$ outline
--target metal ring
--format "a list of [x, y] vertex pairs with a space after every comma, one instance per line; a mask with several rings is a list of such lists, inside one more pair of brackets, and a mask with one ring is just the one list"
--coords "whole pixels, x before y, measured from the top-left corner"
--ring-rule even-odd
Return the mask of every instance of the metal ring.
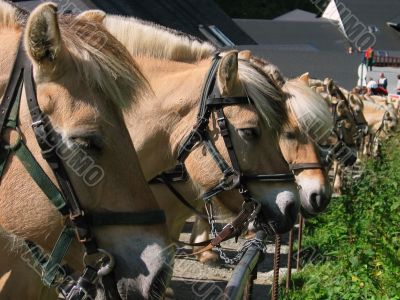
[[[97, 273], [99, 277], [105, 276], [111, 273], [115, 266], [115, 260], [113, 256], [108, 252], [104, 249], [98, 248], [96, 253], [89, 255], [85, 253], [83, 258], [83, 262], [85, 266], [89, 265], [98, 269]], [[93, 259], [93, 261], [88, 261], [88, 257]], [[107, 259], [106, 261], [104, 260]]]
[[18, 136], [16, 142], [13, 144], [5, 144], [4, 147], [5, 149], [10, 150], [12, 151], [17, 149], [20, 145], [22, 140], [22, 134], [19, 128], [19, 127], [6, 127], [12, 131], [17, 132]]

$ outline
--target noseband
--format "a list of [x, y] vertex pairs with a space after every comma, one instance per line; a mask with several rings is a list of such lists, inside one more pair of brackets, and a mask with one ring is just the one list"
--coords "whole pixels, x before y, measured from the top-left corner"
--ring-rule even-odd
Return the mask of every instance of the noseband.
[[[104, 288], [109, 291], [116, 291], [116, 287], [109, 285], [114, 264], [114, 260], [111, 254], [99, 248], [90, 228], [94, 226], [119, 225], [148, 225], [165, 223], [164, 211], [158, 210], [141, 213], [129, 212], [89, 213], [83, 210], [61, 159], [56, 152], [56, 147], [62, 143], [62, 137], [54, 131], [47, 115], [42, 112], [37, 101], [36, 90], [31, 63], [26, 54], [21, 41], [8, 84], [0, 106], [0, 180], [2, 176], [9, 158], [12, 154], [16, 155], [32, 178], [65, 219], [65, 225], [50, 255], [45, 255], [41, 248], [30, 241], [25, 241], [33, 263], [40, 268], [43, 283], [48, 287], [57, 286], [58, 291], [68, 300], [79, 300], [95, 296], [96, 283], [98, 279], [102, 279]], [[19, 127], [19, 110], [23, 86], [25, 85], [26, 98], [32, 121], [32, 127], [43, 157], [47, 162], [52, 170], [58, 184], [58, 188], [43, 170], [26, 145], [22, 137]], [[70, 245], [75, 237], [84, 246], [84, 271], [77, 281], [69, 276], [66, 268], [61, 265]], [[12, 146], [2, 138], [6, 130], [14, 131], [19, 135], [17, 140]], [[113, 299], [120, 299], [118, 293], [114, 293]]]
[[[201, 197], [207, 204], [215, 196], [224, 191], [232, 190], [236, 189], [243, 198], [243, 209], [234, 221], [226, 226], [211, 242], [214, 247], [229, 237], [238, 236], [249, 222], [257, 216], [262, 204], [252, 197], [247, 185], [248, 181], [269, 182], [294, 182], [294, 175], [291, 173], [277, 174], [248, 174], [241, 171], [239, 161], [234, 149], [232, 140], [228, 126], [230, 122], [226, 119], [223, 108], [227, 106], [238, 105], [251, 105], [251, 100], [247, 97], [225, 97], [221, 95], [216, 84], [216, 75], [219, 65], [221, 57], [217, 54], [215, 55], [210, 69], [207, 75], [200, 99], [200, 105], [196, 123], [193, 127], [193, 129], [182, 142], [178, 150], [177, 160], [183, 167], [187, 156], [198, 146], [202, 143], [219, 168], [223, 176], [219, 183], [204, 193]], [[230, 159], [231, 165], [229, 165], [212, 142], [208, 128], [211, 116], [214, 111], [216, 113], [218, 126]], [[198, 215], [205, 217], [190, 205], [190, 207], [183, 201], [184, 197], [177, 192], [169, 183], [167, 186], [182, 203]], [[167, 177], [165, 173], [149, 182], [151, 183], [166, 183]], [[198, 245], [204, 245], [203, 242]]]

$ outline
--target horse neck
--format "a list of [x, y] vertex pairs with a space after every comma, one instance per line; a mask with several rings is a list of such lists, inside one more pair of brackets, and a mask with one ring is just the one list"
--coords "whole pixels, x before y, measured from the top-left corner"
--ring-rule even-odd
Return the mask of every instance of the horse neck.
[[196, 121], [202, 85], [211, 62], [210, 60], [200, 61], [197, 65], [143, 57], [135, 57], [136, 60], [145, 76], [149, 81], [153, 94], [143, 97], [125, 117], [133, 141], [146, 178], [149, 179], [159, 174], [160, 172], [175, 166], [179, 144], [191, 130]]
[[0, 96], [2, 96], [5, 90], [11, 71], [17, 52], [18, 48], [18, 44], [21, 36], [21, 31], [15, 28], [0, 28], [0, 39], [7, 42], [0, 44], [0, 71], [1, 69], [0, 76]]

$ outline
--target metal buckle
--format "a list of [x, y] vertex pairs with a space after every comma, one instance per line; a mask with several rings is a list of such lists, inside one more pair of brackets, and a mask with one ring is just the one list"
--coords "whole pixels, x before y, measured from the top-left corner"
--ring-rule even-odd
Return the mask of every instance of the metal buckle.
[[223, 173], [224, 176], [221, 181], [223, 185], [223, 189], [226, 190], [231, 190], [238, 186], [238, 185], [240, 182], [240, 176], [239, 172], [230, 168], [228, 169], [226, 169]]
[[36, 128], [40, 126], [44, 126], [44, 124], [43, 119], [40, 119], [40, 120], [33, 122], [31, 126], [33, 127], [31, 128]]
[[91, 254], [89, 255], [85, 253], [83, 257], [83, 262], [85, 266], [90, 266], [98, 270], [97, 273], [99, 277], [105, 276], [111, 273], [113, 270], [115, 266], [115, 260], [113, 256], [108, 252], [104, 249], [98, 248], [97, 253]]

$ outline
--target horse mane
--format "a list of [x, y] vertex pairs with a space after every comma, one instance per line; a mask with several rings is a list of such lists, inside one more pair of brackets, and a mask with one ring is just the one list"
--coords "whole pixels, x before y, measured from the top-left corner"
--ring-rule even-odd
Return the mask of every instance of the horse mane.
[[[59, 23], [62, 39], [65, 46], [69, 52], [73, 64], [82, 80], [92, 88], [104, 95], [114, 104], [122, 109], [130, 107], [141, 95], [149, 90], [149, 85], [147, 81], [140, 71], [137, 65], [129, 53], [103, 26], [94, 24], [90, 22], [76, 19], [71, 16], [59, 16]], [[28, 12], [17, 7], [8, 1], [0, 0], [0, 26], [8, 27], [23, 28], [27, 20]]]
[[[128, 50], [134, 57], [139, 56], [143, 56], [189, 63], [194, 63], [204, 59], [210, 58], [217, 50], [214, 46], [207, 42], [202, 41], [195, 37], [163, 26], [131, 17], [127, 17], [111, 15], [107, 15], [103, 22], [106, 29], [118, 39]], [[284, 104], [284, 94], [280, 88], [256, 65], [244, 60], [239, 60], [239, 67], [238, 71], [239, 77], [248, 95], [253, 101], [258, 111], [271, 128], [279, 130], [287, 119], [287, 113]]]
[[307, 133], [312, 138], [317, 141], [326, 139], [331, 134], [333, 127], [333, 120], [327, 103], [319, 94], [315, 92], [308, 86], [298, 79], [293, 79], [285, 82], [283, 89], [287, 94], [287, 104], [292, 113], [295, 115], [297, 123], [302, 131]]
[[132, 17], [126, 17], [114, 15], [107, 15], [103, 22], [108, 31], [114, 35], [128, 50], [134, 56], [146, 56], [161, 59], [165, 59], [184, 62], [195, 62], [209, 57], [217, 50], [214, 46], [195, 37], [154, 23], [145, 21]]
[[[148, 83], [131, 56], [125, 47], [101, 25], [99, 25], [86, 21], [78, 20], [70, 16], [59, 18], [60, 29], [62, 38], [65, 45], [69, 52], [75, 67], [86, 84], [102, 93], [116, 105], [122, 109], [130, 107], [142, 94], [147, 92], [150, 88]], [[93, 31], [93, 26], [97, 27]]]
[[6, 27], [10, 27], [19, 28], [20, 26], [25, 24], [28, 14], [28, 12], [20, 8], [15, 6], [12, 2], [3, 0], [0, 0], [0, 26]]

